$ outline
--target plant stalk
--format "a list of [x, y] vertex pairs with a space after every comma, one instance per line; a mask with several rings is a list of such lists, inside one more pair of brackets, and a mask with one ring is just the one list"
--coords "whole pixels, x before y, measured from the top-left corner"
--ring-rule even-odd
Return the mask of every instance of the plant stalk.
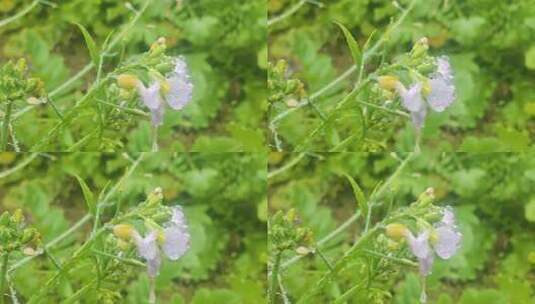
[[276, 304], [276, 298], [277, 284], [281, 259], [281, 253], [277, 253], [275, 257], [275, 259], [271, 272], [271, 278], [269, 292], [269, 303], [272, 304]]
[[0, 284], [0, 304], [4, 304], [4, 293], [6, 277], [7, 274], [8, 262], [9, 257], [8, 253], [4, 253], [2, 257], [1, 271]]
[[9, 125], [11, 117], [12, 107], [13, 102], [12, 101], [8, 101], [7, 103], [6, 110], [3, 123], [2, 136], [0, 146], [0, 150], [3, 151], [7, 151], [7, 144], [9, 136]]

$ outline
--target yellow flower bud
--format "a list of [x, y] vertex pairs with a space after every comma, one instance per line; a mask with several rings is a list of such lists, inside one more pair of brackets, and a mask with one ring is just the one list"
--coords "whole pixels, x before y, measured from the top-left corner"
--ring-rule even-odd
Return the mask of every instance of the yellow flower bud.
[[138, 85], [139, 81], [137, 77], [133, 75], [129, 74], [122, 74], [117, 77], [117, 82], [119, 87], [126, 89], [132, 89], [136, 87]]
[[129, 240], [132, 236], [134, 232], [134, 227], [128, 224], [118, 224], [113, 227], [113, 231], [114, 235], [121, 239], [125, 240]]
[[386, 235], [390, 238], [394, 240], [399, 240], [405, 237], [405, 236], [407, 232], [407, 228], [405, 225], [398, 223], [391, 223], [386, 226]]
[[378, 83], [381, 88], [387, 90], [393, 90], [395, 89], [399, 82], [398, 78], [394, 76], [388, 75], [384, 76], [379, 76], [378, 79]]
[[424, 96], [428, 96], [431, 92], [431, 88], [429, 82], [430, 81], [424, 81], [423, 84], [422, 88], [422, 92]]
[[160, 83], [160, 90], [163, 95], [166, 95], [170, 90], [170, 85], [168, 81], [165, 80]]

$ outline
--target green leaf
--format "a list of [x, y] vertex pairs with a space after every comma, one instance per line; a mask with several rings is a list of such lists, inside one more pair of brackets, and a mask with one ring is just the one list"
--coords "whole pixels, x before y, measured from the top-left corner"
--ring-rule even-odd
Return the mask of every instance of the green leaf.
[[356, 181], [349, 175], [345, 173], [344, 174], [346, 178], [347, 178], [350, 183], [353, 190], [354, 195], [358, 205], [361, 210], [366, 213], [368, 209], [367, 202], [366, 198], [362, 190]]
[[96, 204], [95, 197], [93, 193], [83, 179], [79, 176], [74, 174], [74, 176], [78, 181], [82, 190], [84, 197], [86, 203], [90, 212], [93, 216], [96, 212]]
[[344, 25], [340, 23], [335, 21], [334, 23], [338, 25], [341, 29], [344, 35], [354, 61], [355, 65], [358, 65], [361, 60], [361, 53], [360, 48], [358, 44], [351, 33]]
[[535, 222], [535, 199], [532, 199], [529, 203], [525, 205], [525, 218], [530, 222]]
[[100, 58], [98, 49], [94, 40], [90, 34], [84, 26], [78, 23], [73, 23], [78, 26], [84, 37], [91, 58], [95, 66], [98, 66]]
[[525, 64], [528, 69], [535, 70], [535, 46], [534, 44], [525, 54]]

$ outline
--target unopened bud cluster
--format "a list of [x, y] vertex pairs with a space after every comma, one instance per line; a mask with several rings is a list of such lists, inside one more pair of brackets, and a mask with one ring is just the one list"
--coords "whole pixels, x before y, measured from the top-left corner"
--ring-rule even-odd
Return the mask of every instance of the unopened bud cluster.
[[297, 79], [290, 79], [287, 77], [288, 69], [287, 61], [281, 60], [275, 65], [270, 63], [268, 67], [268, 89], [270, 93], [268, 99], [270, 103], [280, 102], [286, 99], [289, 106], [297, 100], [303, 99], [306, 95], [303, 83]]
[[39, 247], [41, 244], [40, 233], [34, 228], [26, 226], [25, 220], [21, 210], [19, 209], [10, 214], [7, 210], [0, 215], [0, 255], [8, 254], [12, 252], [20, 251], [26, 254], [32, 254], [36, 252], [35, 248]]
[[20, 59], [15, 63], [10, 61], [0, 68], [0, 103], [17, 101], [29, 98], [35, 98], [44, 96], [46, 93], [44, 89], [44, 83], [39, 78], [29, 77], [27, 64], [25, 59]]
[[270, 240], [269, 244], [272, 246], [271, 251], [278, 253], [288, 250], [295, 250], [302, 253], [304, 249], [313, 247], [313, 235], [311, 230], [301, 226], [298, 218], [295, 209], [291, 209], [287, 212], [279, 211], [270, 219], [270, 224], [268, 234]]

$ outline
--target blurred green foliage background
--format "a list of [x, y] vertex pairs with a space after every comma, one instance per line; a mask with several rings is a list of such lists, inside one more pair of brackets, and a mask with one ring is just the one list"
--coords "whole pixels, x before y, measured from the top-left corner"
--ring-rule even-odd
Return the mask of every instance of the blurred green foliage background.
[[[150, 153], [145, 155], [131, 176], [126, 179], [110, 202], [112, 207], [105, 208], [101, 218], [104, 222], [114, 215], [116, 206], [120, 204], [123, 211], [145, 200], [146, 195], [158, 187], [162, 187], [165, 204], [183, 206], [191, 232], [191, 248], [187, 254], [175, 263], [165, 260], [157, 280], [157, 293], [160, 303], [194, 303], [198, 304], [221, 303], [264, 303], [266, 260], [266, 187], [266, 157], [260, 154], [186, 154]], [[0, 153], [0, 211], [22, 209], [29, 222], [41, 232], [44, 244], [49, 242], [72, 226], [88, 212], [80, 186], [73, 174], [80, 176], [95, 194], [114, 186], [139, 155], [87, 153], [65, 154], [39, 154], [23, 167], [18, 167], [14, 172], [6, 171], [15, 168], [29, 158], [30, 154]], [[97, 303], [92, 300], [100, 292], [107, 290], [121, 292], [122, 298], [117, 303], [148, 303], [148, 279], [145, 269], [127, 265], [125, 270], [102, 283], [101, 290], [94, 290], [84, 296], [80, 303]], [[56, 268], [49, 258], [42, 256], [15, 270], [11, 275], [18, 298], [23, 303], [41, 288]], [[94, 263], [92, 259], [87, 258], [80, 261], [71, 269], [65, 270], [63, 279], [38, 303], [58, 303], [70, 296], [95, 277]], [[60, 264], [73, 253], [88, 236], [91, 230], [91, 224], [85, 224], [82, 228], [48, 251]], [[22, 257], [12, 255], [11, 266]]]
[[[414, 7], [400, 26], [394, 29], [388, 37], [381, 53], [365, 68], [372, 71], [380, 60], [391, 61], [395, 56], [408, 52], [416, 40], [428, 36], [431, 55], [448, 55], [452, 60], [458, 99], [446, 112], [429, 114], [423, 134], [424, 145], [447, 151], [491, 152], [527, 150], [533, 141], [535, 133], [535, 43], [535, 6], [533, 0], [498, 1], [490, 0], [416, 0]], [[353, 65], [343, 34], [333, 21], [341, 22], [353, 33], [362, 48], [370, 36], [376, 41], [401, 14], [395, 3], [406, 9], [411, 0], [332, 0], [328, 1], [307, 1], [292, 15], [269, 27], [269, 61], [274, 62], [282, 58], [289, 62], [288, 77], [300, 79], [309, 95], [324, 87]], [[412, 125], [402, 118], [370, 108], [365, 113], [359, 104], [352, 103], [338, 116], [338, 121], [325, 130], [311, 148], [317, 151], [327, 151], [351, 134], [363, 134], [363, 140], [355, 140], [347, 147], [346, 151], [412, 150], [413, 137]], [[321, 122], [317, 109], [305, 107], [284, 118], [278, 130], [287, 150], [291, 150]], [[358, 78], [356, 73], [315, 101], [318, 109], [327, 113]], [[294, 0], [268, 0], [269, 20], [283, 14], [300, 1]], [[270, 117], [292, 106], [283, 103], [271, 104]], [[367, 90], [361, 96], [364, 101], [373, 99], [374, 92]]]
[[[395, 180], [378, 206], [373, 209], [371, 225], [383, 219], [388, 212], [410, 204], [428, 187], [435, 188], [436, 206], [453, 205], [463, 237], [460, 252], [448, 261], [436, 259], [432, 273], [427, 280], [428, 303], [491, 304], [532, 303], [535, 298], [535, 237], [535, 197], [532, 192], [535, 185], [535, 155], [531, 153], [459, 153], [425, 152], [414, 158]], [[343, 173], [354, 177], [367, 198], [376, 187], [384, 183], [399, 165], [402, 154], [395, 157], [386, 153], [326, 153], [322, 154], [307, 154], [295, 165], [269, 179], [269, 212], [296, 208], [302, 226], [311, 228], [317, 241], [332, 232], [357, 211], [358, 207], [350, 185]], [[386, 303], [409, 304], [419, 303], [421, 287], [417, 268], [405, 266], [372, 256], [364, 255], [351, 261], [348, 270], [336, 276], [314, 299], [313, 303], [330, 303], [363, 280], [365, 285], [344, 303]], [[293, 302], [314, 288], [318, 279], [329, 270], [318, 255], [308, 255], [281, 273], [287, 292]], [[363, 232], [365, 219], [361, 216], [355, 223], [321, 247], [323, 253], [334, 265]], [[297, 157], [297, 153], [271, 153], [270, 158], [270, 172], [284, 166]], [[288, 252], [283, 261], [297, 253]]]
[[[194, 101], [181, 112], [167, 111], [164, 125], [159, 132], [162, 149], [176, 151], [188, 150], [201, 151], [264, 151], [264, 114], [267, 106], [265, 98], [266, 62], [266, 2], [261, 0], [246, 1], [204, 0], [198, 1], [152, 0], [140, 19], [121, 42], [121, 47], [106, 61], [104, 72], [111, 70], [122, 60], [147, 51], [150, 45], [160, 37], [166, 37], [169, 55], [184, 55], [189, 65], [194, 85]], [[40, 4], [26, 15], [14, 22], [0, 28], [0, 63], [23, 56], [31, 63], [31, 73], [41, 78], [49, 92], [56, 88], [91, 61], [82, 35], [73, 21], [86, 27], [98, 45], [102, 44], [110, 34], [117, 34], [121, 26], [127, 23], [146, 1], [142, 0], [125, 1], [107, 0], [63, 0], [51, 1], [56, 7]], [[83, 150], [115, 150], [150, 151], [150, 125], [149, 120], [126, 116], [126, 120], [133, 121], [127, 130], [115, 131], [111, 125], [100, 142], [93, 143]], [[37, 109], [31, 110], [18, 119], [14, 126], [18, 139], [26, 149], [41, 138], [44, 132], [58, 121], [58, 117], [51, 107], [42, 105]], [[47, 149], [51, 151], [63, 150], [80, 138], [73, 138], [73, 133], [85, 130], [85, 134], [93, 130], [95, 123], [94, 113], [90, 112], [82, 114], [73, 125], [62, 132], [57, 144]], [[60, 111], [70, 108], [94, 80], [96, 74], [95, 69], [54, 100]], [[10, 17], [34, 1], [28, 0], [0, 0], [0, 20]], [[115, 146], [119, 141], [125, 148]]]

